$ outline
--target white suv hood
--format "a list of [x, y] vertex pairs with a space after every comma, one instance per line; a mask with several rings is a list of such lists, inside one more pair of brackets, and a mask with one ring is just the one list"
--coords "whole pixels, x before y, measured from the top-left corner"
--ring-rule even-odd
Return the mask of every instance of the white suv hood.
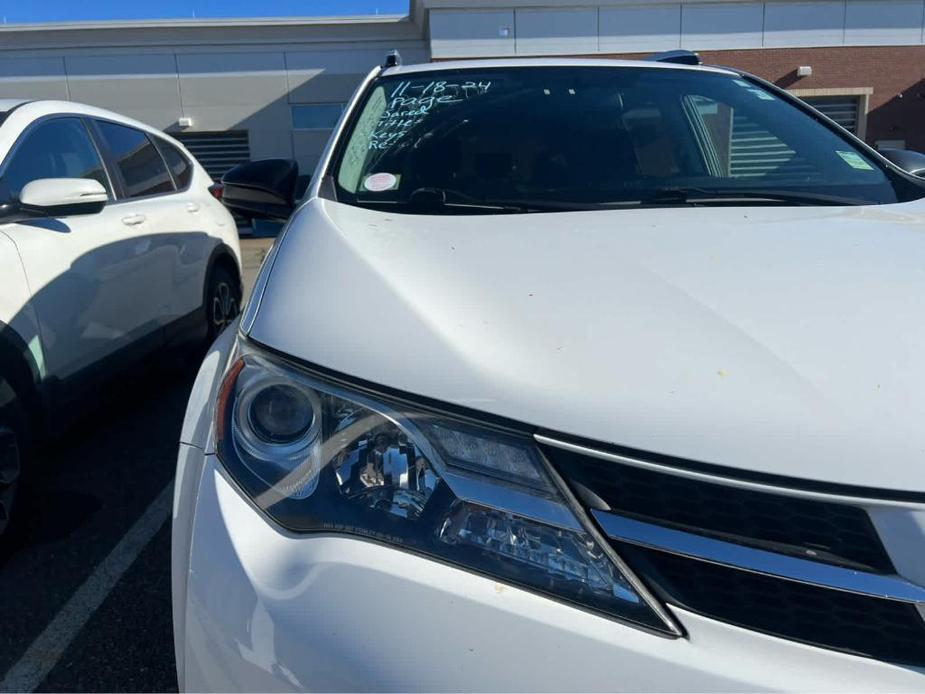
[[299, 358], [368, 381], [573, 435], [735, 468], [838, 483], [925, 492], [925, 207], [921, 203], [865, 208], [689, 208], [494, 216], [411, 216], [370, 211], [316, 199], [298, 211], [277, 255], [251, 334], [258, 341]]

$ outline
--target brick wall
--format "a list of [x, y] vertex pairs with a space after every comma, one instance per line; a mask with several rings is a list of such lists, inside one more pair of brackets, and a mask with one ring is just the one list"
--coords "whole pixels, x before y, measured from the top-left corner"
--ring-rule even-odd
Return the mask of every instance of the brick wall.
[[[871, 88], [866, 140], [871, 143], [881, 140], [905, 140], [908, 148], [925, 152], [925, 46], [893, 46], [889, 47], [839, 47], [705, 51], [700, 54], [705, 63], [725, 65], [750, 72], [788, 89], [855, 88]], [[813, 66], [813, 76], [798, 78], [795, 70], [803, 65]], [[635, 58], [644, 56], [627, 54], [608, 57]]]

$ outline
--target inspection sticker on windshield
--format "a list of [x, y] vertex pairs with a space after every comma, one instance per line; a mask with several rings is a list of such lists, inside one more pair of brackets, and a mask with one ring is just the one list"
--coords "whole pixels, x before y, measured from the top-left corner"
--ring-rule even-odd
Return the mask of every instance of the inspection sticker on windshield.
[[398, 185], [398, 177], [390, 173], [375, 173], [366, 177], [363, 183], [363, 187], [368, 191], [373, 192], [381, 192], [395, 189]]
[[872, 171], [875, 169], [859, 155], [853, 152], [837, 151], [835, 152], [849, 165], [853, 168], [860, 170]]
[[760, 99], [765, 100], [774, 100], [774, 96], [766, 92], [759, 89], [749, 89], [748, 91], [755, 96]]
[[738, 79], [734, 79], [733, 83], [745, 89], [754, 96], [763, 100], [774, 100], [775, 97], [769, 93], [744, 80]]

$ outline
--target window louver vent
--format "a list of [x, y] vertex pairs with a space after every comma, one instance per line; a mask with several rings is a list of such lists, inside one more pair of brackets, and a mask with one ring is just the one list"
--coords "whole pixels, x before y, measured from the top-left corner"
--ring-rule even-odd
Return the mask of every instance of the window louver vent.
[[196, 158], [214, 180], [219, 180], [230, 168], [250, 160], [249, 138], [247, 131], [227, 131], [225, 132], [200, 132], [178, 133], [176, 137]]

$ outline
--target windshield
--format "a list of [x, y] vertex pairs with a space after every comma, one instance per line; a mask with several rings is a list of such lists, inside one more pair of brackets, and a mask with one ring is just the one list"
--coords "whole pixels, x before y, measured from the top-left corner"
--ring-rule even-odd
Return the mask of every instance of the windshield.
[[372, 83], [336, 155], [333, 171], [337, 199], [354, 205], [420, 213], [490, 213], [646, 205], [761, 204], [883, 204], [910, 197], [893, 179], [894, 174], [843, 137], [791, 103], [754, 82], [729, 74], [657, 67], [533, 66], [446, 70], [382, 77]]

